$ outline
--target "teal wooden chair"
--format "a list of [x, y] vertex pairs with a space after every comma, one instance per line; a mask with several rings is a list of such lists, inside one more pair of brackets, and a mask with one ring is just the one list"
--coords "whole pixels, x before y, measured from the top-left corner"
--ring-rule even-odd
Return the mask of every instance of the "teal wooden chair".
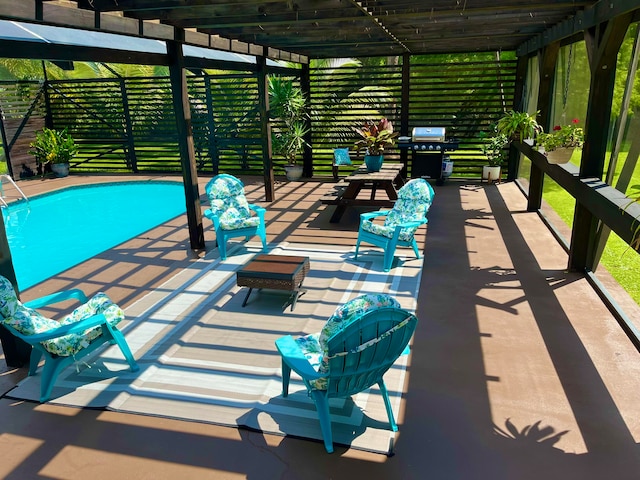
[[227, 252], [226, 243], [228, 239], [236, 237], [244, 237], [248, 241], [251, 237], [256, 235], [261, 238], [264, 253], [267, 247], [265, 221], [265, 208], [255, 205], [249, 204], [245, 196], [244, 186], [241, 180], [228, 174], [221, 174], [212, 178], [207, 184], [205, 188], [211, 207], [204, 212], [204, 216], [212, 221], [216, 236], [216, 240], [222, 260], [227, 259]]
[[[411, 180], [404, 185], [398, 192], [398, 197], [392, 209], [365, 213], [361, 214], [359, 229], [354, 258], [357, 260], [361, 242], [366, 242], [384, 249], [383, 269], [386, 273], [390, 270], [395, 254], [397, 246], [412, 247], [417, 259], [421, 256], [414, 236], [419, 227], [427, 223], [427, 214], [432, 204], [435, 193], [432, 187], [426, 180], [420, 178]], [[373, 221], [379, 217], [384, 217], [384, 223]]]
[[327, 321], [321, 332], [296, 338], [289, 335], [276, 340], [276, 347], [282, 358], [283, 397], [287, 397], [291, 370], [300, 375], [316, 407], [326, 452], [333, 453], [333, 441], [328, 399], [335, 397], [345, 398], [377, 385], [382, 395], [389, 421], [391, 430], [398, 431], [383, 376], [402, 353], [408, 353], [408, 345], [417, 323], [416, 317], [400, 307], [399, 303], [391, 296], [382, 294], [367, 294], [355, 298], [338, 309]]
[[[19, 301], [11, 281], [0, 275], [0, 319], [3, 326], [11, 333], [32, 346], [29, 368], [29, 376], [35, 375], [42, 357], [44, 357], [40, 394], [40, 402], [48, 402], [57, 377], [62, 370], [95, 350], [106, 342], [117, 344], [133, 372], [139, 369], [124, 337], [116, 326], [124, 317], [124, 312], [103, 293], [98, 293], [89, 300], [81, 290], [75, 289], [56, 293], [24, 303]], [[60, 321], [46, 318], [34, 309], [73, 299], [83, 304]]]

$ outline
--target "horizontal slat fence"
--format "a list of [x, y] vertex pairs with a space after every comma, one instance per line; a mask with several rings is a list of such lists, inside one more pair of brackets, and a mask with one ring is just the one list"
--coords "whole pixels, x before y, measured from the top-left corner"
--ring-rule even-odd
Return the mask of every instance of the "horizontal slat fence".
[[[80, 146], [80, 151], [72, 164], [72, 172], [180, 172], [181, 168], [169, 77], [50, 81], [46, 83], [51, 125], [55, 128], [68, 128]], [[447, 137], [456, 137], [461, 147], [450, 154], [455, 163], [453, 176], [479, 177], [481, 168], [486, 162], [480, 151], [480, 132], [486, 132], [492, 122], [513, 105], [516, 61], [501, 61], [430, 63], [416, 57], [410, 68], [408, 115], [410, 135], [413, 127], [424, 126], [446, 127]], [[256, 73], [239, 71], [189, 76], [188, 83], [198, 173], [262, 174], [263, 160]], [[357, 138], [354, 128], [361, 126], [366, 119], [389, 118], [399, 131], [402, 108], [402, 65], [360, 66], [350, 63], [342, 67], [310, 69], [311, 140], [314, 176], [330, 176], [334, 148], [352, 146]], [[0, 103], [5, 113], [13, 108], [18, 87], [16, 82], [12, 87], [2, 86]], [[276, 174], [283, 174], [284, 159], [274, 154], [273, 163]], [[399, 161], [400, 149], [389, 149], [385, 155], [386, 161]], [[351, 153], [356, 165], [361, 162], [362, 154]], [[274, 121], [272, 128], [275, 132], [283, 126]], [[300, 78], [288, 77], [298, 86]]]

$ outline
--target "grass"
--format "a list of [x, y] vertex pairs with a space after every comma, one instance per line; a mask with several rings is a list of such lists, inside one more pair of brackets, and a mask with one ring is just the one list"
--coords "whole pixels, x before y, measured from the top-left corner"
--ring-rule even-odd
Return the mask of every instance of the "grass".
[[[615, 233], [611, 233], [602, 255], [600, 265], [604, 267], [629, 294], [636, 303], [640, 304], [640, 254], [632, 249]], [[543, 198], [567, 225], [572, 226], [575, 206], [575, 200], [569, 194], [553, 181], [549, 178], [545, 179]], [[619, 159], [614, 180], [614, 186], [626, 157], [626, 153], [622, 153]], [[640, 168], [636, 168], [631, 181], [631, 185], [640, 185]]]

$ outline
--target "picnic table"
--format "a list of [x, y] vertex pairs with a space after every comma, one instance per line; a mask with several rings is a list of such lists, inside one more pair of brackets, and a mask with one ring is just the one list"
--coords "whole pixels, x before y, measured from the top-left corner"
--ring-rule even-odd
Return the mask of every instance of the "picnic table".
[[[392, 207], [398, 198], [397, 191], [405, 182], [401, 174], [404, 164], [388, 163], [383, 163], [380, 172], [368, 172], [367, 167], [363, 165], [336, 184], [333, 190], [329, 192], [321, 199], [321, 203], [328, 205], [335, 205], [336, 208], [330, 220], [331, 224], [339, 222], [347, 207], [354, 206], [387, 207]], [[363, 190], [370, 190], [371, 192], [368, 198], [358, 197]], [[386, 193], [386, 198], [375, 198], [378, 192]]]

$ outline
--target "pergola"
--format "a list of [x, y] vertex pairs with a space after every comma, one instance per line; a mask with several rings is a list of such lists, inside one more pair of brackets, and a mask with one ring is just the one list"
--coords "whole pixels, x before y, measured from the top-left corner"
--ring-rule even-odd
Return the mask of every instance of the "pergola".
[[264, 174], [267, 201], [273, 200], [273, 171], [271, 163], [270, 126], [268, 119], [267, 58], [301, 63], [304, 80], [310, 59], [375, 56], [403, 56], [403, 96], [407, 95], [411, 55], [500, 51], [515, 51], [519, 60], [515, 102], [520, 101], [530, 59], [537, 57], [539, 69], [538, 109], [544, 126], [549, 127], [555, 67], [560, 46], [585, 39], [591, 68], [588, 108], [585, 126], [586, 140], [580, 167], [549, 165], [539, 153], [517, 142], [512, 153], [523, 152], [531, 161], [528, 210], [537, 212], [542, 202], [542, 184], [545, 174], [551, 177], [576, 198], [577, 204], [570, 248], [569, 268], [581, 271], [594, 270], [597, 263], [598, 225], [601, 221], [628, 243], [632, 243], [634, 219], [640, 215], [640, 206], [634, 204], [623, 210], [628, 201], [624, 195], [602, 181], [607, 145], [618, 50], [629, 25], [640, 18], [640, 0], [592, 1], [480, 1], [362, 0], [280, 1], [134, 0], [22, 1], [0, 0], [0, 19], [39, 23], [162, 41], [167, 46], [163, 52], [153, 53], [130, 50], [120, 45], [84, 46], [61, 42], [37, 43], [5, 38], [0, 40], [2, 57], [45, 59], [55, 61], [95, 61], [169, 66], [187, 203], [191, 248], [202, 248], [204, 244], [185, 72], [187, 67], [216, 68], [217, 61], [186, 56], [183, 47], [187, 45], [254, 55], [259, 76], [260, 106], [264, 143]]

